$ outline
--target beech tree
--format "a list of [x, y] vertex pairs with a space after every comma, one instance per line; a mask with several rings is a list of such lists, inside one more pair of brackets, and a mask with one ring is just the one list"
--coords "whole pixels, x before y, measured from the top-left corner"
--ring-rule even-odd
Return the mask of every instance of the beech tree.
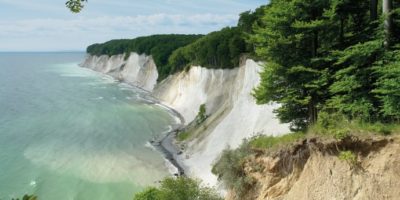
[[386, 38], [385, 39], [385, 47], [388, 48], [390, 47], [391, 43], [393, 28], [393, 19], [392, 14], [391, 12], [393, 7], [393, 3], [392, 0], [383, 0], [382, 10], [382, 14], [383, 12], [385, 18], [384, 22], [385, 34]]
[[86, 0], [68, 0], [66, 3], [67, 8], [69, 8], [72, 12], [77, 13], [81, 11], [84, 7], [84, 3], [88, 1]]
[[282, 106], [275, 111], [282, 122], [291, 123], [293, 129], [303, 129], [317, 121], [319, 112], [334, 112], [342, 114], [351, 119], [358, 119], [369, 122], [378, 121], [388, 121], [399, 118], [400, 108], [399, 98], [400, 94], [400, 80], [398, 59], [399, 37], [395, 32], [397, 21], [393, 19], [398, 16], [390, 0], [384, 0], [385, 7], [381, 16], [385, 23], [380, 26], [376, 23], [378, 18], [377, 1], [353, 0], [325, 0], [321, 1], [303, 0], [272, 0], [270, 4], [266, 7], [261, 22], [257, 24], [249, 41], [256, 47], [256, 54], [267, 63], [261, 73], [261, 83], [254, 91], [254, 95], [258, 103], [278, 102]]

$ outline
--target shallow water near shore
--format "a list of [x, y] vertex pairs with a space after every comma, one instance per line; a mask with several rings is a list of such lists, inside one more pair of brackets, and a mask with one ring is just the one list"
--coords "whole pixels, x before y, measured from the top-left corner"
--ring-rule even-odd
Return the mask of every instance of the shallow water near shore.
[[89, 199], [104, 200], [116, 199], [121, 200], [132, 199], [134, 193], [168, 175], [168, 170], [165, 166], [165, 161], [159, 153], [145, 146], [148, 141], [166, 131], [177, 122], [164, 108], [148, 102], [149, 98], [146, 92], [122, 83], [117, 82], [111, 78], [78, 66], [78, 63], [84, 59], [84, 53], [0, 53], [0, 199], [9, 199], [27, 194], [35, 194], [42, 200], [85, 200]]

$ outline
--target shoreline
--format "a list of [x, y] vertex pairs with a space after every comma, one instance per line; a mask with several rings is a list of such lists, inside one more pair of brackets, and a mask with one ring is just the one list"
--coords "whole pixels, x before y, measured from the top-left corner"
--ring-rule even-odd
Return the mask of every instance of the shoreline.
[[151, 100], [147, 99], [144, 101], [150, 104], [155, 104], [164, 109], [174, 118], [180, 121], [176, 120], [177, 124], [172, 125], [172, 129], [164, 133], [160, 133], [160, 135], [148, 141], [163, 157], [167, 161], [173, 166], [175, 167], [178, 172], [175, 174], [171, 173], [171, 175], [178, 176], [186, 176], [187, 166], [186, 168], [179, 157], [182, 152], [174, 143], [176, 135], [181, 129], [185, 127], [185, 120], [183, 116], [179, 112], [172, 108], [162, 103], [160, 100], [153, 96], [152, 92], [133, 84], [116, 78], [108, 74], [105, 74], [91, 69], [83, 66], [82, 64], [78, 64], [79, 67], [85, 68], [98, 73], [104, 75], [108, 76], [121, 83], [124, 83], [141, 90], [149, 94], [152, 99]]
[[182, 152], [175, 144], [174, 142], [176, 137], [176, 135], [181, 129], [185, 127], [184, 125], [185, 121], [182, 115], [178, 112], [172, 108], [169, 107], [165, 105], [160, 102], [157, 102], [157, 104], [167, 110], [170, 114], [170, 115], [179, 119], [179, 123], [172, 127], [172, 129], [161, 136], [149, 141], [152, 146], [162, 154], [167, 161], [177, 169], [178, 173], [171, 175], [178, 176], [186, 176], [186, 170], [182, 161], [179, 157], [179, 156]]

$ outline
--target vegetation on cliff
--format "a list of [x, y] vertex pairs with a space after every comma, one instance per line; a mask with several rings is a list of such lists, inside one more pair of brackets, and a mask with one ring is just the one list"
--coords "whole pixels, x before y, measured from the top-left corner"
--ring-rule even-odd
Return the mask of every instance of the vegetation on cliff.
[[166, 178], [163, 180], [158, 188], [154, 187], [150, 187], [146, 189], [142, 192], [135, 195], [134, 200], [192, 200], [196, 199], [201, 200], [223, 200], [217, 193], [214, 189], [206, 187], [202, 187], [199, 181], [192, 179], [184, 177], [179, 177], [177, 178]]
[[161, 80], [170, 74], [171, 68], [168, 62], [170, 55], [177, 49], [192, 43], [203, 36], [201, 35], [189, 35], [172, 34], [168, 35], [156, 35], [134, 38], [136, 39], [127, 39], [113, 40], [106, 42], [102, 44], [96, 44], [90, 45], [87, 49], [87, 53], [98, 56], [103, 55], [107, 55], [109, 56], [121, 54], [125, 54], [125, 58], [128, 58], [131, 52], [135, 52], [139, 54], [144, 54], [152, 56], [157, 67], [159, 75], [159, 80]]
[[[291, 123], [294, 130], [304, 130], [307, 126], [316, 122], [320, 112], [337, 113], [343, 114], [349, 119], [357, 119], [367, 122], [397, 122], [400, 118], [400, 64], [399, 9], [388, 9], [378, 12], [378, 4], [366, 1], [324, 0], [318, 2], [303, 0], [272, 0], [270, 4], [266, 7], [261, 21], [254, 26], [254, 33], [250, 38], [249, 42], [255, 45], [257, 55], [263, 60], [268, 61], [261, 75], [262, 81], [253, 93], [259, 103], [278, 102], [283, 106], [275, 111], [282, 122]], [[382, 1], [393, 6], [399, 8], [400, 3], [387, 0]]]
[[37, 200], [39, 199], [35, 196], [33, 195], [25, 195], [20, 199], [18, 198], [14, 199], [14, 198], [10, 200]]
[[228, 27], [219, 31], [213, 32], [205, 36], [193, 43], [185, 47], [179, 49], [174, 52], [169, 59], [169, 64], [174, 67], [172, 72], [180, 71], [186, 67], [190, 65], [197, 65], [208, 68], [231, 68], [235, 67], [239, 65], [239, 61], [240, 55], [246, 51], [246, 44], [241, 34], [242, 33], [240, 29], [236, 27], [232, 28]]
[[192, 65], [197, 65], [209, 68], [233, 68], [239, 66], [240, 57], [244, 54], [254, 55], [253, 50], [253, 46], [245, 41], [249, 34], [253, 33], [252, 25], [260, 19], [263, 9], [260, 8], [253, 12], [249, 11], [241, 14], [237, 27], [226, 27], [221, 30], [210, 33], [204, 36], [200, 35], [180, 35], [176, 34], [166, 35], [155, 35], [130, 39], [113, 40], [100, 44], [93, 44], [87, 48], [87, 53], [98, 56], [102, 55], [106, 55], [110, 56], [124, 53], [127, 59], [132, 51], [141, 54], [151, 55], [153, 58], [157, 67], [159, 75], [159, 80], [162, 80], [169, 75], [183, 70]]

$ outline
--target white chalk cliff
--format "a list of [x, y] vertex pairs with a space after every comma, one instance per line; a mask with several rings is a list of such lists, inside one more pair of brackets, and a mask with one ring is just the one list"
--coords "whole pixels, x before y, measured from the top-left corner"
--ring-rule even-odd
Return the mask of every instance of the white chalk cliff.
[[207, 184], [215, 185], [218, 181], [211, 171], [212, 164], [226, 147], [236, 148], [244, 139], [257, 134], [279, 135], [289, 132], [288, 125], [279, 123], [272, 111], [278, 105], [257, 105], [251, 94], [252, 90], [259, 82], [260, 64], [250, 59], [243, 61], [240, 67], [233, 69], [208, 69], [197, 66], [192, 66], [188, 72], [184, 71], [170, 76], [156, 85], [158, 75], [156, 67], [151, 57], [134, 53], [124, 62], [124, 55], [112, 56], [88, 56], [82, 66], [104, 73], [110, 74], [114, 77], [136, 85], [150, 91], [165, 104], [180, 112], [187, 124], [194, 120], [201, 104], [205, 104], [209, 117], [204, 123], [203, 128], [198, 130], [198, 137], [190, 142], [182, 157], [183, 162], [188, 169], [190, 175], [200, 178]]
[[125, 55], [116, 55], [110, 57], [106, 55], [100, 56], [87, 56], [86, 60], [80, 65], [105, 74], [108, 74], [117, 79], [134, 85], [142, 88], [149, 91], [152, 91], [157, 82], [158, 74], [156, 66], [153, 59], [149, 56], [143, 55], [139, 55], [135, 53], [131, 53], [129, 57], [125, 60]]

